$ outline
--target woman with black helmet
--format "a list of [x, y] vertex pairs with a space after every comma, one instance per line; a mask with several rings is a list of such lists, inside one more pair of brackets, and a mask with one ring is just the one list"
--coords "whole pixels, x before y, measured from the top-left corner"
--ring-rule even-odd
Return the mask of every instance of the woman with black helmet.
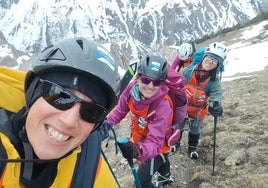
[[173, 111], [170, 102], [166, 97], [169, 90], [166, 84], [164, 84], [167, 77], [168, 65], [166, 59], [156, 54], [147, 54], [142, 57], [139, 62], [137, 68], [137, 73], [134, 81], [129, 83], [121, 95], [118, 104], [108, 116], [104, 124], [108, 129], [117, 124], [130, 112], [131, 118], [131, 135], [125, 143], [118, 142], [123, 155], [128, 161], [132, 161], [134, 157], [141, 162], [137, 173], [142, 187], [147, 188], [154, 187], [151, 181], [154, 174], [157, 170], [160, 174], [158, 183], [168, 184], [173, 181], [170, 175], [170, 165], [168, 157], [168, 153], [170, 149], [165, 142], [166, 129], [171, 122]]
[[117, 94], [120, 89], [119, 87], [120, 77], [118, 73], [118, 66], [114, 61], [112, 56], [100, 45], [82, 38], [62, 40], [48, 47], [32, 60], [31, 68], [27, 73], [25, 83], [26, 105], [17, 113], [12, 113], [4, 109], [0, 110], [1, 121], [0, 124], [0, 146], [1, 156], [0, 169], [1, 179], [0, 183], [1, 187], [104, 187], [110, 182], [111, 187], [115, 187], [115, 182], [107, 165], [100, 154], [101, 146], [101, 138], [99, 131], [95, 131], [111, 109], [117, 104]]

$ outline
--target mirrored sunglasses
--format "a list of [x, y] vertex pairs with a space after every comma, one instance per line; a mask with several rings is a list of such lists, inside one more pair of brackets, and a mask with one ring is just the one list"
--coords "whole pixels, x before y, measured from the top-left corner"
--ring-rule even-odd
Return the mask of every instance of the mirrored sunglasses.
[[89, 123], [94, 123], [94, 124], [102, 122], [106, 116], [108, 112], [107, 111], [104, 107], [98, 104], [91, 102], [87, 102], [81, 99], [71, 92], [55, 83], [45, 80], [41, 80], [40, 78], [40, 82], [42, 83], [42, 90], [41, 88], [42, 95], [41, 95], [45, 100], [48, 103], [56, 109], [65, 111], [73, 107], [75, 103], [79, 103], [81, 104], [80, 109], [80, 115], [83, 120]]
[[214, 57], [209, 55], [205, 56], [214, 63], [217, 64], [220, 62]]
[[157, 87], [161, 85], [160, 84], [163, 82], [160, 80], [152, 80], [151, 78], [145, 77], [141, 77], [141, 82], [146, 85], [150, 84], [152, 81], [153, 85], [153, 86]]

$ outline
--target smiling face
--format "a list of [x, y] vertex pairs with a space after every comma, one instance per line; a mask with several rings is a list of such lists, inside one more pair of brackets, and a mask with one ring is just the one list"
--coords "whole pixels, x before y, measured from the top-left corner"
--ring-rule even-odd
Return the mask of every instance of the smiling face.
[[[143, 97], [147, 98], [151, 98], [152, 96], [156, 94], [159, 89], [160, 85], [158, 85], [159, 83], [159, 81], [149, 77], [141, 76], [137, 79], [137, 81], [139, 88], [140, 92], [142, 93]], [[144, 77], [145, 79], [143, 82]]]
[[205, 56], [205, 57], [202, 62], [202, 66], [203, 70], [208, 71], [214, 70], [216, 67], [217, 69], [218, 63], [217, 59], [214, 58], [210, 56]]
[[[61, 157], [76, 148], [83, 143], [93, 129], [95, 124], [84, 121], [80, 116], [79, 110], [81, 104], [79, 103], [74, 104], [70, 109], [63, 111], [57, 109], [52, 106], [45, 101], [41, 96], [31, 107], [28, 114], [26, 121], [26, 130], [28, 138], [31, 144], [36, 155], [41, 159], [56, 159]], [[80, 98], [86, 101], [90, 102], [90, 99], [85, 95], [77, 91], [73, 93]]]

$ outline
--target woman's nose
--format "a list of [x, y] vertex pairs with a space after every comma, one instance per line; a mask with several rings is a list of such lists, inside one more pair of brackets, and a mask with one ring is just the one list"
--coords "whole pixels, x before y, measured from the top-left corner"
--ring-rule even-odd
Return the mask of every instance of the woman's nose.
[[147, 86], [151, 88], [155, 88], [154, 87], [152, 80]]
[[68, 126], [75, 126], [77, 121], [80, 119], [80, 108], [81, 104], [79, 103], [77, 103], [69, 109], [64, 111], [61, 112], [63, 113], [61, 113], [59, 118], [61, 122], [62, 122]]

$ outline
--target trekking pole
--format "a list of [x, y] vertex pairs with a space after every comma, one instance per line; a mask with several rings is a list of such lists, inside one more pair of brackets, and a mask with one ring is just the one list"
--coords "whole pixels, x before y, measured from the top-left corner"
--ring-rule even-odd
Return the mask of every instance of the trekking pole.
[[[130, 165], [132, 173], [133, 174], [136, 186], [136, 188], [142, 188], [137, 172], [133, 162], [133, 159], [132, 158], [130, 159], [131, 158], [127, 159], [129, 165]], [[118, 143], [123, 144], [127, 143], [128, 141], [127, 139], [123, 138], [122, 138], [118, 140]]]
[[216, 143], [216, 130], [218, 117], [216, 116], [214, 116], [214, 136], [213, 141], [214, 139], [213, 150], [213, 168], [212, 175], [214, 176], [218, 174], [215, 172], [215, 157]]
[[134, 177], [136, 185], [137, 188], [142, 188], [141, 184], [140, 183], [140, 182], [136, 169], [133, 162], [133, 159], [129, 161], [128, 162], [131, 168], [132, 173]]

